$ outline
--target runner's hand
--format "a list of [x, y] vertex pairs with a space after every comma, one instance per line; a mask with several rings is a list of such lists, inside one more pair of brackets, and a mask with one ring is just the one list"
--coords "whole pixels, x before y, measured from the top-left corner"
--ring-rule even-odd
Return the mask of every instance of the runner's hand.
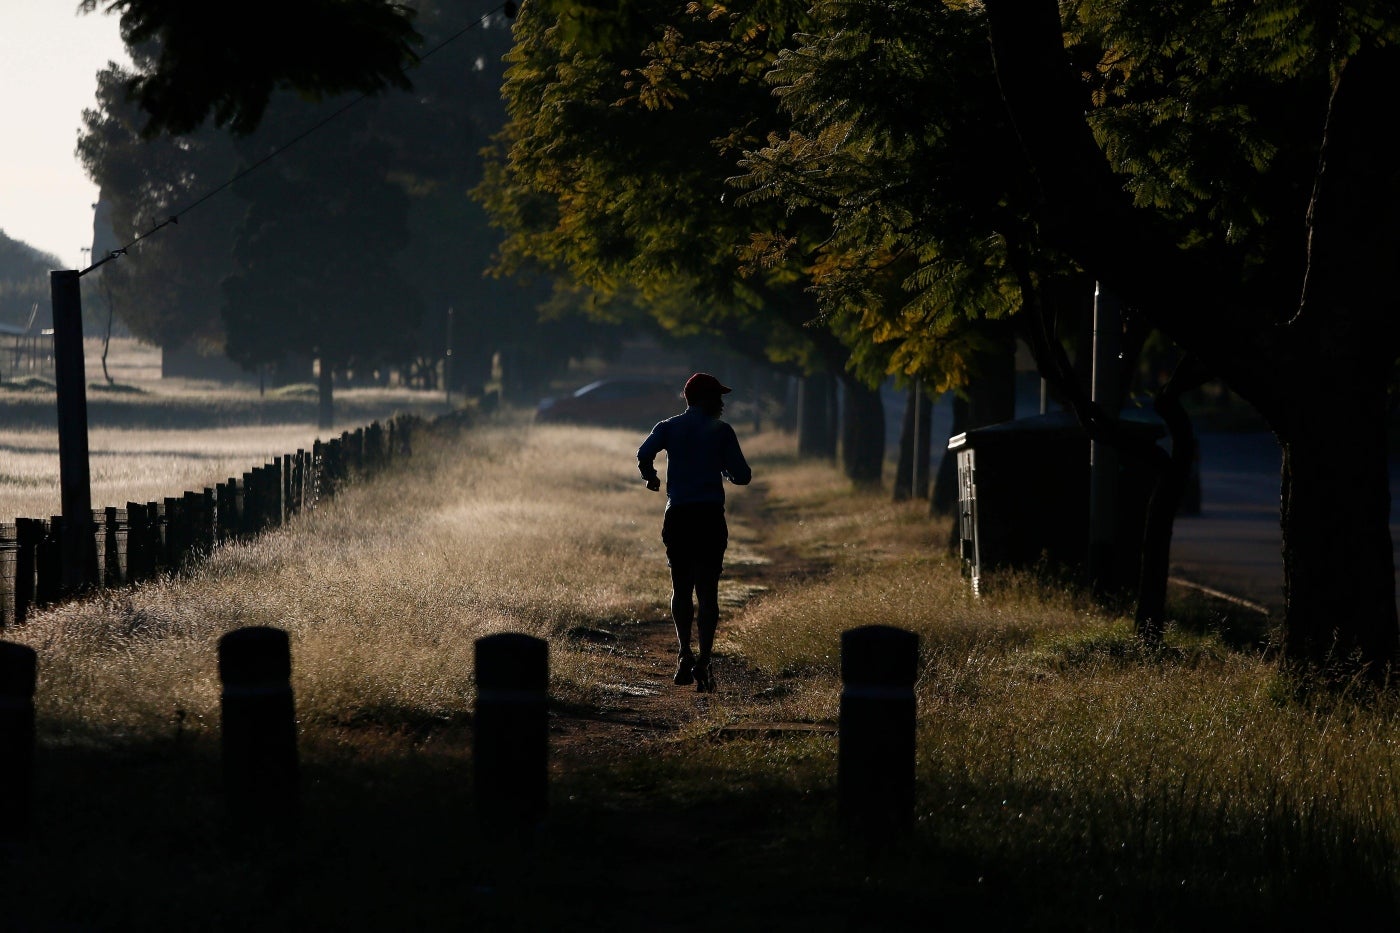
[[660, 482], [659, 477], [653, 477], [646, 480], [646, 488], [651, 491], [658, 491], [660, 487]]

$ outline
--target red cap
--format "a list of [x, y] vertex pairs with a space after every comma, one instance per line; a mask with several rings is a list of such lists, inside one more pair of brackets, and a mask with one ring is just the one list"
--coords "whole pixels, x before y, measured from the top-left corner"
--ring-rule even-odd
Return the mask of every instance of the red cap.
[[686, 382], [683, 391], [683, 396], [688, 400], [698, 397], [716, 396], [729, 393], [732, 389], [724, 385], [715, 377], [707, 373], [695, 373]]

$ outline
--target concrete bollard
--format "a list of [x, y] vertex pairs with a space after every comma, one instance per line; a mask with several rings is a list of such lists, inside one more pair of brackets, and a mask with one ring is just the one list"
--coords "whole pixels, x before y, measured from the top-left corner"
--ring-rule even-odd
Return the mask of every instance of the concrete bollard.
[[28, 834], [31, 812], [35, 734], [34, 696], [37, 672], [37, 659], [35, 651], [29, 647], [6, 641], [0, 641], [0, 844], [14, 844], [22, 841]]
[[841, 824], [846, 833], [877, 845], [894, 842], [908, 836], [913, 826], [914, 800], [916, 706], [913, 687], [917, 672], [918, 635], [889, 626], [868, 626], [845, 631], [842, 636], [842, 689], [839, 718], [838, 791]]
[[474, 726], [474, 767], [476, 804], [481, 826], [490, 835], [525, 841], [542, 820], [547, 809], [548, 775], [547, 693], [548, 689], [548, 643], [524, 634], [504, 633], [477, 639], [475, 646], [477, 698]]
[[271, 831], [294, 827], [299, 813], [299, 771], [294, 697], [290, 683], [291, 664], [289, 638], [284, 630], [256, 625], [224, 634], [218, 645], [219, 673], [223, 688], [221, 697], [223, 774], [229, 815], [234, 826]]

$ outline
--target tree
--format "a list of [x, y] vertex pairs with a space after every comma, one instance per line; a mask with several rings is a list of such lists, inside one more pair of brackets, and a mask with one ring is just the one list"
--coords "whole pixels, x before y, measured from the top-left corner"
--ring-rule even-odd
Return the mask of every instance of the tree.
[[[207, 353], [226, 350], [220, 282], [236, 273], [240, 289], [275, 291], [275, 283], [256, 280], [278, 266], [264, 260], [256, 270], [237, 265], [233, 243], [249, 210], [265, 225], [289, 205], [264, 202], [267, 197], [287, 198], [287, 189], [258, 185], [258, 174], [281, 172], [284, 180], [313, 174], [318, 182], [293, 192], [308, 217], [335, 218], [344, 225], [359, 216], [369, 228], [352, 235], [367, 243], [379, 235], [369, 211], [344, 212], [334, 185], [370, 185], [368, 197], [395, 200], [394, 187], [406, 201], [390, 210], [391, 221], [407, 228], [391, 257], [399, 282], [422, 296], [426, 310], [416, 331], [408, 320], [398, 322], [413, 342], [406, 350], [400, 339], [381, 348], [403, 356], [390, 361], [423, 386], [436, 385], [437, 367], [446, 349], [448, 307], [453, 308], [453, 383], [473, 394], [481, 392], [498, 352], [512, 361], [507, 378], [519, 393], [530, 393], [575, 352], [607, 340], [603, 330], [580, 321], [541, 323], [537, 308], [551, 296], [548, 282], [530, 289], [484, 276], [499, 238], [469, 193], [482, 174], [480, 151], [505, 120], [499, 93], [503, 55], [510, 43], [507, 19], [495, 14], [464, 25], [459, 14], [431, 1], [418, 4], [416, 22], [438, 54], [410, 72], [415, 92], [348, 101], [339, 97], [315, 109], [283, 89], [258, 102], [261, 125], [237, 138], [207, 123], [189, 132], [147, 134], [149, 115], [126, 93], [133, 81], [162, 67], [160, 36], [133, 47], [134, 73], [111, 67], [102, 73], [98, 107], [86, 114], [87, 127], [78, 147], [90, 174], [102, 187], [122, 243], [130, 242], [177, 214], [181, 226], [141, 240], [131, 259], [102, 267], [121, 313], [139, 335], [170, 350], [191, 342]], [[233, 354], [257, 367], [305, 352], [290, 346], [262, 345], [245, 333]], [[343, 165], [315, 149], [329, 138], [359, 159], [373, 159], [377, 177], [364, 165]], [[204, 197], [269, 155], [234, 196]], [[352, 233], [343, 226], [295, 244], [301, 255]], [[344, 108], [337, 118], [304, 137], [306, 130]]]
[[[1036, 182], [1035, 215], [1040, 235], [1112, 289], [1252, 404], [1275, 431], [1283, 450], [1281, 519], [1284, 533], [1286, 657], [1308, 667], [1360, 666], [1374, 678], [1386, 678], [1400, 642], [1396, 611], [1386, 458], [1387, 389], [1400, 345], [1391, 270], [1400, 251], [1400, 188], [1388, 142], [1372, 128], [1400, 91], [1400, 49], [1394, 17], [1373, 3], [1312, 6], [1284, 2], [1248, 5], [1184, 2], [1144, 8], [1083, 5], [1067, 31], [1054, 0], [1020, 3], [986, 0], [998, 86], [1018, 133], [1021, 153]], [[1236, 169], [1203, 186], [1190, 158], [1196, 140], [1221, 144]], [[1186, 138], [1176, 147], [1161, 147], [1134, 130], [1146, 112]], [[1076, 35], [1099, 40], [1102, 67], [1076, 68], [1065, 44]], [[1124, 121], [1093, 118], [1116, 97], [1135, 105]], [[1180, 190], [1171, 199], [1157, 199], [1163, 180]], [[1231, 195], [1219, 206], [1209, 196], [1217, 189]]]
[[[793, 129], [745, 158], [747, 197], [779, 197], [791, 207], [817, 208], [830, 218], [831, 232], [819, 249], [817, 291], [828, 313], [894, 342], [891, 358], [903, 371], [968, 389], [969, 401], [955, 404], [954, 432], [1011, 416], [1010, 386], [1013, 333], [1027, 342], [1055, 395], [1073, 407], [1090, 436], [1116, 445], [1159, 475], [1142, 548], [1137, 617], [1139, 632], [1150, 641], [1161, 637], [1172, 524], [1195, 440], [1178, 398], [1189, 382], [1177, 378], [1155, 400], [1173, 435], [1172, 454], [1115, 427], [1121, 398], [1095, 406], [1087, 395], [1087, 369], [1070, 361], [1062, 347], [1063, 321], [1079, 317], [1094, 284], [1066, 255], [1049, 248], [1036, 229], [1034, 178], [1024, 163], [987, 54], [985, 17], [979, 5], [831, 0], [813, 6], [814, 28], [780, 56], [771, 76], [793, 120]], [[1127, 320], [1123, 369], [1130, 372], [1150, 332], [1139, 315]], [[951, 471], [942, 471], [933, 506], [948, 508]], [[1194, 363], [1181, 373], [1200, 378]]]
[[781, 208], [738, 208], [725, 184], [739, 156], [778, 115], [761, 76], [802, 13], [794, 4], [757, 2], [736, 9], [698, 3], [679, 16], [665, 4], [647, 2], [614, 7], [541, 3], [522, 8], [504, 90], [511, 120], [481, 192], [494, 219], [506, 229], [502, 268], [511, 272], [532, 263], [569, 276], [606, 299], [625, 294], [646, 308], [673, 333], [709, 331], [735, 337], [741, 347], [755, 338], [770, 359], [803, 358], [810, 368], [836, 372], [846, 386], [845, 463], [847, 474], [859, 481], [878, 481], [883, 455], [883, 416], [877, 392], [847, 367], [851, 350], [827, 328], [808, 327], [818, 316], [799, 263], [761, 263], [748, 247], [757, 232], [788, 228], [801, 237], [800, 217], [786, 223]]
[[[77, 152], [87, 174], [98, 186], [109, 210], [113, 232], [121, 244], [131, 243], [192, 203], [197, 197], [232, 178], [239, 161], [231, 138], [208, 127], [179, 138], [168, 136], [147, 138], [140, 133], [147, 116], [125, 94], [133, 73], [111, 64], [98, 75], [97, 107], [84, 111]], [[183, 219], [179, 230], [141, 240], [134, 260], [104, 264], [100, 275], [133, 335], [171, 351], [192, 344], [207, 352], [223, 351], [224, 338], [217, 300], [219, 282], [232, 271], [232, 243], [243, 209], [233, 198], [214, 199]], [[148, 46], [130, 48], [138, 70], [149, 66], [152, 56]]]
[[240, 180], [236, 188], [250, 203], [233, 251], [237, 271], [221, 284], [229, 357], [249, 368], [278, 363], [289, 357], [317, 358], [319, 365], [319, 426], [332, 427], [333, 373], [349, 369], [363, 370], [405, 359], [411, 351], [422, 312], [421, 298], [395, 266], [395, 255], [408, 245], [408, 197], [387, 175], [388, 158], [383, 144], [361, 121], [360, 126], [342, 125], [339, 134], [306, 141], [290, 156]]
[[20, 241], [12, 239], [0, 229], [0, 322], [22, 328], [28, 323], [31, 311], [37, 303], [47, 310], [49, 297], [47, 271], [60, 268], [60, 260], [51, 255], [43, 253]]
[[372, 94], [391, 87], [410, 88], [405, 69], [418, 60], [412, 46], [420, 38], [412, 26], [413, 9], [387, 0], [246, 0], [233, 12], [221, 5], [170, 0], [82, 0], [80, 10], [120, 13], [122, 36], [128, 47], [151, 46], [159, 51], [134, 75], [128, 76], [125, 87], [147, 116], [144, 135], [191, 133], [211, 118], [214, 125], [245, 135], [258, 126], [274, 91], [286, 89], [315, 100], [350, 92]]

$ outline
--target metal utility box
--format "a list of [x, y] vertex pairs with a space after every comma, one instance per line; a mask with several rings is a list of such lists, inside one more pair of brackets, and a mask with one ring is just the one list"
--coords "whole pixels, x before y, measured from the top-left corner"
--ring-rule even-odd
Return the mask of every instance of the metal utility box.
[[[957, 458], [961, 552], [964, 572], [971, 580], [974, 592], [980, 592], [982, 572], [998, 568], [1027, 568], [1040, 565], [1082, 576], [1087, 564], [1089, 544], [1090, 438], [1070, 412], [1056, 412], [974, 429], [949, 439], [948, 451]], [[1137, 579], [1143, 527], [1153, 479], [1146, 465], [1121, 456], [1116, 495], [1113, 562], [1107, 573], [1114, 588], [1127, 586]], [[1124, 425], [1154, 441], [1165, 434], [1160, 422], [1124, 419]]]

